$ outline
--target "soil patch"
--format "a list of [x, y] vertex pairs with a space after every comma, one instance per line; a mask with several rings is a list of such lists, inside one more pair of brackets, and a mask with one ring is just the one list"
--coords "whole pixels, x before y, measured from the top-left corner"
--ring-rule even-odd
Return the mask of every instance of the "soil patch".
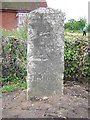
[[12, 92], [7, 93], [3, 93], [2, 101], [2, 117], [5, 118], [47, 118], [51, 117], [70, 118], [88, 118], [88, 89], [87, 85], [83, 85], [75, 83], [70, 82], [66, 82], [64, 86], [64, 95], [62, 96], [52, 96], [46, 97], [46, 96], [42, 98], [38, 98], [34, 97], [29, 101], [26, 100], [26, 90], [19, 90]]

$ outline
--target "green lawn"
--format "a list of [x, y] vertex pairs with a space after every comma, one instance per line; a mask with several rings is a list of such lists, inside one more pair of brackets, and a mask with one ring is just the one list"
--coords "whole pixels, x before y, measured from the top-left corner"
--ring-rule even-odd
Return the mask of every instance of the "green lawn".
[[90, 35], [90, 33], [86, 33], [88, 34], [85, 36], [82, 35], [82, 32], [77, 31], [79, 32], [69, 32], [65, 31], [64, 34], [66, 40], [76, 40], [80, 39], [84, 40], [84, 39], [88, 41], [88, 35]]
[[18, 83], [15, 84], [15, 83], [4, 85], [1, 89], [2, 92], [10, 92], [14, 91], [18, 89], [26, 89], [27, 88], [27, 84], [25, 80], [23, 83], [18, 82]]

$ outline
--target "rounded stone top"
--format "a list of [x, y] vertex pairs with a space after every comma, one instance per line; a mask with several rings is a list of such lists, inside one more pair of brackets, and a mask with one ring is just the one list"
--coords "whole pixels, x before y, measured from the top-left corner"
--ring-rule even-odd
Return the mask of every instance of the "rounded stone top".
[[43, 8], [45, 7], [41, 7], [39, 8], [34, 10], [29, 13], [29, 15], [38, 14], [60, 14], [58, 15], [62, 16], [63, 19], [65, 16], [65, 12], [64, 14], [61, 10], [55, 9], [49, 7]]

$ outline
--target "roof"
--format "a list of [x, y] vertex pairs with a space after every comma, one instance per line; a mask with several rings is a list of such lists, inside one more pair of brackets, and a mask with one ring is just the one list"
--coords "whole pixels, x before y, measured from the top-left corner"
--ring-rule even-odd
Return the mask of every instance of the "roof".
[[[46, 0], [42, 0], [41, 2], [41, 0], [37, 0], [38, 1], [40, 2], [3, 2], [2, 3], [2, 9], [0, 10], [5, 11], [9, 11], [7, 10], [11, 11], [9, 10], [14, 11], [21, 11], [22, 12], [27, 11], [31, 11], [40, 7], [47, 7], [47, 5]], [[30, 1], [31, 1], [31, 0], [27, 0]], [[36, 0], [34, 0], [33, 0], [34, 1]]]

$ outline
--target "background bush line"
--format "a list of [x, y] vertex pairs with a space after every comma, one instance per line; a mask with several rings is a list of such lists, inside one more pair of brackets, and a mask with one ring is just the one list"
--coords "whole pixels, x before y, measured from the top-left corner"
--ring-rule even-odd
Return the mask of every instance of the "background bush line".
[[83, 28], [86, 26], [87, 27], [87, 31], [90, 32], [90, 24], [87, 24], [87, 22], [86, 18], [81, 18], [77, 20], [73, 19], [68, 20], [64, 25], [65, 30], [72, 30], [73, 32], [78, 31], [78, 30], [82, 32]]
[[89, 75], [90, 71], [90, 65], [89, 60], [90, 62], [88, 54], [88, 42], [87, 40], [77, 39], [79, 40], [70, 41], [72, 40], [68, 41], [70, 40], [65, 40], [65, 55], [64, 53], [65, 64], [64, 79], [67, 80], [73, 80], [81, 82], [88, 82], [88, 81], [90, 78], [90, 73]]
[[[16, 35], [12, 36], [10, 33], [8, 37], [7, 31], [3, 31], [4, 34], [2, 34], [2, 58], [3, 56], [2, 65], [2, 77], [0, 83], [3, 86], [8, 85], [9, 87], [6, 89], [10, 88], [11, 90], [10, 85], [15, 84], [17, 84], [19, 87], [24, 85], [21, 85], [24, 83], [25, 88], [26, 86], [25, 81], [26, 83], [26, 79], [27, 71], [26, 73], [27, 55], [27, 40], [26, 42], [27, 36], [24, 37], [22, 36], [21, 37]], [[84, 40], [81, 33], [78, 37], [76, 35], [76, 39], [72, 34], [71, 38], [69, 38], [67, 33], [65, 31], [65, 47], [64, 56], [65, 64], [64, 79], [65, 81], [68, 80], [82, 82], [87, 82], [90, 78], [90, 65], [89, 58], [87, 52], [88, 54], [88, 39], [84, 38]], [[22, 34], [24, 33], [25, 34], [24, 30], [21, 30], [23, 31]], [[22, 32], [21, 31], [17, 31], [20, 32]], [[19, 32], [18, 35], [20, 34]]]
[[27, 42], [25, 40], [18, 38], [10, 36], [4, 37], [3, 35], [2, 40], [2, 59], [3, 57], [2, 62], [2, 74], [1, 85], [4, 86], [2, 85], [13, 84], [13, 83], [18, 84], [19, 82], [19, 85], [25, 82], [26, 80], [26, 65], [27, 59], [26, 61], [27, 57], [26, 58], [27, 54]]

